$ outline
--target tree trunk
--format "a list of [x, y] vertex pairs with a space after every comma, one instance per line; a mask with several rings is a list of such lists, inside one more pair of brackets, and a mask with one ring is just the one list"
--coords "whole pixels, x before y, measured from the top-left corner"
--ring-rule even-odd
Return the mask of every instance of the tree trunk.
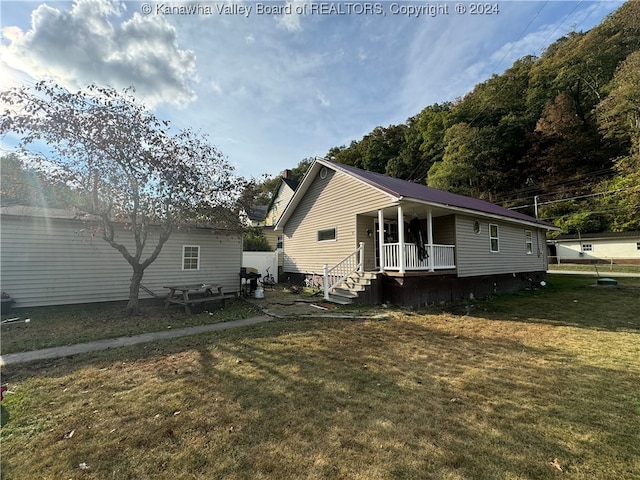
[[131, 278], [129, 294], [129, 298], [126, 310], [126, 316], [138, 315], [140, 313], [139, 294], [140, 286], [142, 278], [144, 273], [144, 269], [137, 267], [133, 267], [133, 274]]

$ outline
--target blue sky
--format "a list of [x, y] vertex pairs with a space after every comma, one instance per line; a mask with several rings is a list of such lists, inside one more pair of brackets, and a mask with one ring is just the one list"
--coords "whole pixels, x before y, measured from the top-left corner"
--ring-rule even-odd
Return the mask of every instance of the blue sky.
[[[208, 135], [211, 143], [223, 153], [241, 176], [275, 175], [309, 157], [325, 155], [333, 146], [347, 145], [379, 126], [402, 123], [427, 106], [462, 97], [478, 83], [508, 68], [518, 57], [541, 54], [549, 44], [572, 30], [587, 31], [620, 6], [621, 1], [491, 1], [491, 14], [470, 13], [478, 3], [441, 1], [321, 2], [316, 0], [270, 1], [128, 2], [97, 0], [31, 2], [1, 1], [0, 88], [33, 83], [40, 78], [53, 78], [67, 87], [75, 89], [96, 82], [121, 89], [134, 84], [139, 98], [162, 119], [170, 120], [177, 129], [189, 127]], [[286, 7], [284, 15], [265, 12], [266, 7]], [[181, 6], [191, 8], [191, 14], [172, 9]], [[4, 138], [1, 148], [10, 149], [10, 139]]]

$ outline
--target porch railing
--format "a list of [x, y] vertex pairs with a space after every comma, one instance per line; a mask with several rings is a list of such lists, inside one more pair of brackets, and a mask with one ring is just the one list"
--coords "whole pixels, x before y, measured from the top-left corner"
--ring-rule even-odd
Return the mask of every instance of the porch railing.
[[357, 249], [334, 266], [330, 268], [326, 263], [324, 266], [324, 274], [323, 283], [324, 297], [327, 301], [329, 298], [329, 292], [352, 274], [357, 271], [361, 273], [364, 272], [364, 242], [360, 242]]
[[[423, 270], [452, 269], [456, 267], [455, 262], [455, 246], [435, 244], [431, 245], [425, 245], [424, 255], [421, 260], [418, 245], [411, 243], [405, 243], [404, 258], [405, 256], [405, 270]], [[384, 268], [388, 270], [400, 270], [400, 243], [389, 243], [383, 245], [384, 257]]]

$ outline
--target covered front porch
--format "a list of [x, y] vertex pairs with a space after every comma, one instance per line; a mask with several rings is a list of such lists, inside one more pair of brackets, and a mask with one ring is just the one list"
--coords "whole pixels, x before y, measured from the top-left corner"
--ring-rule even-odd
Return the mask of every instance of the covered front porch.
[[438, 209], [416, 203], [406, 203], [357, 215], [356, 227], [358, 243], [358, 248], [333, 266], [325, 264], [323, 268], [323, 287], [326, 299], [342, 285], [351, 289], [356, 288], [365, 276], [372, 275], [378, 279], [380, 274], [402, 277], [444, 275], [448, 276], [456, 271], [455, 226], [455, 214], [443, 208]]
[[400, 273], [413, 272], [431, 272], [456, 269], [455, 238], [455, 216], [449, 211], [412, 203], [406, 205], [400, 204], [396, 206], [367, 213], [359, 216], [358, 221], [359, 225], [370, 225], [367, 229], [368, 244], [373, 250], [373, 256], [369, 257], [365, 267], [369, 270], [396, 272]]

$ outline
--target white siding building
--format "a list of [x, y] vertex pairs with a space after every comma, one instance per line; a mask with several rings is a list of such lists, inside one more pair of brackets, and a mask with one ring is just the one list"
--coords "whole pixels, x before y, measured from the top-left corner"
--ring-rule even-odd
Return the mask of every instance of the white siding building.
[[595, 261], [608, 263], [629, 264], [640, 264], [640, 231], [630, 231], [626, 232], [614, 232], [561, 235], [554, 239], [547, 242], [550, 250], [551, 262], [566, 263], [591, 263]]
[[[89, 222], [67, 211], [14, 206], [0, 208], [0, 287], [15, 300], [15, 307], [39, 306], [124, 300], [128, 299], [132, 269], [125, 259], [99, 236], [94, 236]], [[158, 258], [146, 269], [142, 282], [144, 286], [160, 297], [168, 293], [164, 286], [185, 283], [215, 283], [223, 286], [224, 294], [238, 291], [238, 276], [242, 261], [242, 233], [204, 228], [192, 228], [174, 232], [164, 246]], [[131, 233], [123, 228], [119, 234], [120, 240], [126, 242]], [[153, 248], [155, 237], [151, 234], [149, 240], [149, 249]], [[151, 297], [141, 289], [140, 298]]]

